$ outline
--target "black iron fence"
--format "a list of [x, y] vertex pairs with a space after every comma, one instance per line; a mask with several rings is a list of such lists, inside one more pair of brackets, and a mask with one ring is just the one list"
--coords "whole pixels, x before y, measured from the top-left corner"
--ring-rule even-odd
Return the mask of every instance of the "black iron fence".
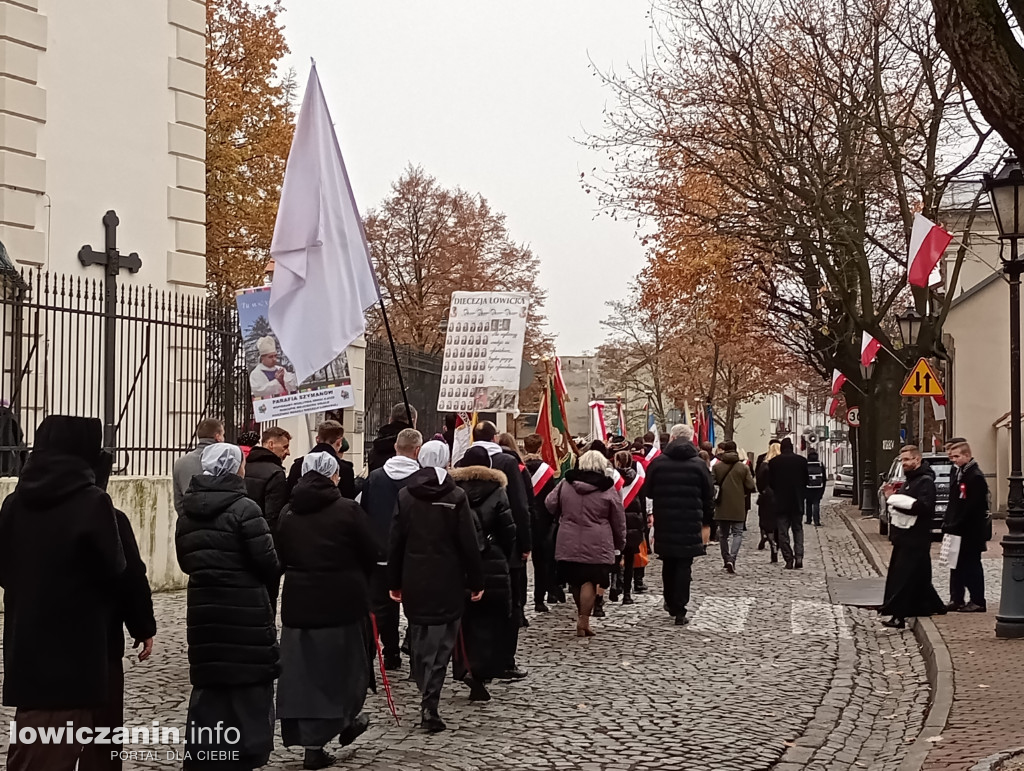
[[[389, 420], [392, 407], [402, 402], [402, 392], [390, 347], [387, 339], [367, 338], [365, 384], [365, 435], [368, 443]], [[441, 384], [442, 356], [429, 354], [404, 346], [398, 346], [398, 355], [409, 404], [417, 410], [418, 416], [417, 425], [427, 440], [442, 429], [442, 420], [436, 409]]]
[[119, 286], [116, 301], [116, 374], [112, 383], [104, 383], [102, 362], [104, 341], [104, 280], [29, 271], [10, 271], [0, 274], [0, 432], [0, 475], [17, 474], [32, 443], [35, 427], [48, 414], [66, 414], [102, 417], [104, 394], [112, 387], [116, 406], [116, 472], [134, 475], [169, 474], [175, 458], [192, 445], [196, 423], [207, 415], [224, 419], [229, 439], [252, 423], [251, 402], [234, 307], [202, 295], [190, 295], [131, 285]]
[[[61, 414], [103, 417], [106, 388], [113, 388], [116, 408], [116, 473], [142, 476], [169, 474], [174, 460], [194, 444], [195, 427], [204, 416], [224, 419], [227, 440], [233, 441], [241, 431], [256, 429], [235, 305], [201, 295], [186, 294], [126, 284], [117, 288], [114, 383], [103, 382], [105, 299], [103, 279], [41, 272], [0, 270], [0, 476], [17, 475], [33, 443], [35, 428], [46, 415]], [[365, 433], [369, 440], [389, 421], [391, 409], [403, 397], [388, 341], [369, 337], [366, 350], [365, 385]], [[441, 379], [442, 358], [399, 345], [399, 355], [409, 403], [419, 411], [418, 425], [427, 438], [443, 426], [436, 409]]]

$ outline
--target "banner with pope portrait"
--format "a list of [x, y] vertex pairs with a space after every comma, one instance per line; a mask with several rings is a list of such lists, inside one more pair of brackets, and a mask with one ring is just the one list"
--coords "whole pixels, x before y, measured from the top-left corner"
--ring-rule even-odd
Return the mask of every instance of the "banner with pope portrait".
[[327, 367], [301, 383], [297, 382], [297, 378], [293, 367], [283, 352], [269, 322], [270, 286], [262, 286], [237, 291], [236, 297], [245, 363], [252, 395], [254, 415], [257, 422], [265, 422], [291, 416], [335, 410], [353, 406], [355, 401], [346, 355], [342, 353]]

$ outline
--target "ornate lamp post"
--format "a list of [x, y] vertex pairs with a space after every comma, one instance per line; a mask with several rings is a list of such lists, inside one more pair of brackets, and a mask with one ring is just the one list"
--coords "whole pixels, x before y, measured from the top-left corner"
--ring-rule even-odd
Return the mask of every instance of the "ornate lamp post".
[[1003, 638], [1024, 638], [1024, 476], [1022, 470], [1021, 423], [1021, 341], [1020, 284], [1024, 266], [1018, 255], [1019, 238], [1024, 237], [1024, 173], [1016, 157], [1009, 157], [997, 175], [985, 174], [983, 186], [989, 196], [1000, 238], [1009, 242], [1009, 259], [1003, 258], [1003, 269], [1009, 281], [1010, 317], [1010, 403], [1011, 467], [1009, 482], [1007, 521], [1008, 533], [1003, 539], [1003, 564], [1000, 606], [996, 624], [996, 636]]
[[[876, 489], [877, 481], [874, 476], [874, 430], [867, 431], [862, 428], [858, 428], [858, 448], [862, 459], [861, 466], [862, 475], [861, 482], [860, 511], [865, 516], [874, 516], [877, 510], [876, 497]], [[871, 398], [870, 380], [874, 369], [874, 363], [867, 366], [861, 364], [860, 368], [865, 386], [866, 402]], [[861, 426], [867, 428], [872, 428], [872, 422], [865, 423], [862, 415]]]
[[[897, 318], [901, 337], [904, 347], [913, 348], [917, 345], [918, 339], [924, 318], [917, 313], [913, 305], [909, 305], [904, 313]], [[919, 443], [919, 448], [924, 452], [924, 427], [925, 399], [921, 398], [918, 402], [918, 413], [917, 432]]]

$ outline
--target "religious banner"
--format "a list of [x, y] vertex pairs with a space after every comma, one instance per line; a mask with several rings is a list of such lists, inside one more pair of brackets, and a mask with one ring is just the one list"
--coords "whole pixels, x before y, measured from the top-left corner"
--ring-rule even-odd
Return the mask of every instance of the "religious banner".
[[270, 286], [262, 286], [237, 291], [236, 297], [243, 348], [253, 401], [254, 416], [257, 422], [265, 422], [291, 416], [328, 411], [354, 406], [355, 401], [347, 360], [344, 352], [325, 368], [299, 384], [294, 368], [283, 352], [269, 322]]
[[488, 292], [453, 292], [443, 358], [441, 383], [437, 408], [441, 412], [518, 412], [520, 374], [530, 296], [524, 293]]

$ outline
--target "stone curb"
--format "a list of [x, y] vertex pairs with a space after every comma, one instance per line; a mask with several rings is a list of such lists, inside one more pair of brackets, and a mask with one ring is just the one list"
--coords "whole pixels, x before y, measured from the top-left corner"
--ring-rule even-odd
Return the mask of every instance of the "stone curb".
[[[950, 654], [934, 622], [929, 618], [918, 618], [911, 626], [925, 659], [926, 669], [931, 689], [929, 709], [921, 731], [901, 762], [898, 771], [920, 771], [934, 744], [930, 739], [941, 736], [949, 717], [955, 692], [953, 667]], [[869, 561], [880, 575], [886, 575], [888, 564], [847, 512], [838, 511]]]
[[1002, 752], [988, 757], [971, 767], [970, 771], [997, 771], [1001, 766], [1004, 761], [1011, 759], [1024, 753], [1024, 748], [1018, 748], [1016, 749]]

